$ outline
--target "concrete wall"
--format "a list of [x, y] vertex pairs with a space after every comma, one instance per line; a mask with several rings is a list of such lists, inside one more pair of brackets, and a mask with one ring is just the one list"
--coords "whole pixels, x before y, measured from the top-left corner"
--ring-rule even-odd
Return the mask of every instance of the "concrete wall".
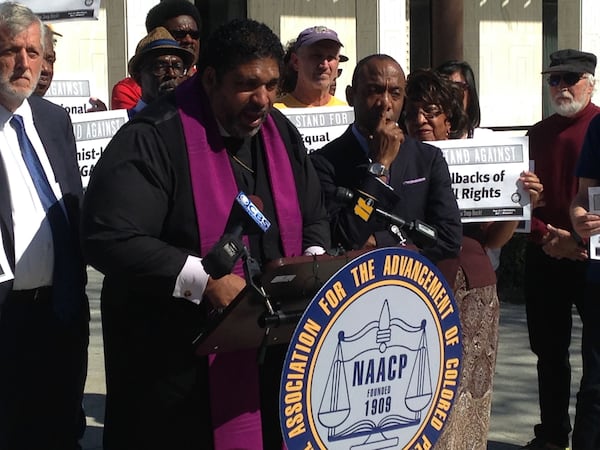
[[57, 37], [55, 48], [57, 59], [55, 65], [54, 79], [89, 79], [92, 96], [98, 97], [104, 101], [108, 99], [108, 80], [107, 76], [108, 70], [106, 20], [106, 9], [102, 7], [99, 13], [99, 19], [95, 21], [79, 21], [50, 23], [55, 31], [63, 35], [62, 37]]
[[[357, 18], [356, 1], [350, 0], [294, 1], [266, 0], [248, 0], [248, 17], [265, 23], [279, 36], [284, 45], [290, 40], [295, 39], [303, 29], [317, 25], [323, 25], [335, 30], [343, 44], [342, 53], [349, 57], [349, 61], [340, 65], [344, 70], [337, 84], [338, 88], [336, 96], [345, 100], [344, 92], [345, 86], [351, 82], [351, 72], [357, 61]], [[375, 2], [370, 2], [372, 10]], [[375, 40], [375, 36], [371, 36], [371, 40]]]
[[[464, 0], [464, 59], [470, 62], [476, 73], [481, 101], [483, 126], [531, 125], [542, 118], [542, 94], [546, 88], [540, 72], [549, 62], [542, 59], [542, 0]], [[359, 59], [375, 52], [387, 53], [395, 57], [409, 73], [410, 68], [407, 8], [408, 0], [248, 0], [248, 16], [266, 23], [279, 35], [284, 44], [306, 27], [322, 24], [335, 29], [344, 44], [343, 53], [351, 59], [340, 66], [345, 69], [339, 84], [338, 96], [343, 98], [343, 88], [350, 83], [352, 70]], [[54, 24], [55, 29], [65, 36], [58, 39], [57, 48], [56, 78], [75, 74], [88, 74], [92, 82], [92, 93], [108, 102], [112, 85], [127, 75], [127, 62], [134, 53], [136, 44], [145, 34], [144, 22], [147, 12], [159, 0], [103, 0], [99, 20]], [[598, 0], [558, 0], [558, 48], [579, 48], [600, 55], [600, 10], [597, 6]], [[595, 102], [600, 102], [600, 94], [596, 93]]]
[[541, 85], [542, 79], [540, 73], [542, 66], [542, 1], [514, 0], [510, 1], [484, 0], [465, 0], [464, 21], [465, 32], [464, 59], [472, 65], [477, 77], [482, 113], [482, 126], [530, 125], [541, 119]]
[[[600, 58], [600, 10], [598, 0], [561, 0], [570, 5], [574, 3], [581, 3], [581, 9], [578, 15], [581, 24], [581, 28], [573, 28], [577, 25], [574, 23], [567, 23], [563, 28], [566, 30], [581, 29], [581, 49], [593, 53]], [[596, 82], [596, 90], [593, 99], [595, 104], [600, 105], [600, 82]], [[600, 64], [596, 71], [596, 78], [600, 78]], [[558, 17], [560, 22], [561, 16]]]
[[[482, 110], [482, 126], [530, 125], [542, 119], [542, 96], [547, 88], [541, 72], [550, 62], [543, 59], [542, 0], [465, 0], [464, 20], [465, 34], [464, 59], [472, 64], [477, 77]], [[600, 55], [600, 11], [597, 0], [558, 0], [558, 26], [557, 47], [582, 49]], [[600, 100], [597, 89], [594, 100], [597, 104]]]
[[362, 57], [375, 53], [387, 53], [400, 61], [404, 68], [408, 68], [408, 33], [406, 18], [406, 0], [332, 0], [310, 1], [248, 0], [248, 16], [267, 24], [278, 34], [284, 44], [297, 37], [298, 33], [309, 26], [324, 25], [336, 30], [344, 46], [341, 53], [349, 57], [349, 61], [339, 66], [345, 69], [338, 83], [337, 97], [343, 98], [344, 87], [350, 83], [353, 68]]

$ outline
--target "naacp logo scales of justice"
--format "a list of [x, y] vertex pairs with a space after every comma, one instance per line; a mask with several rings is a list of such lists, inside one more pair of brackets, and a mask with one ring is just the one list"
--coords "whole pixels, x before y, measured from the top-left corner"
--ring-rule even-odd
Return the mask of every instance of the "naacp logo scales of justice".
[[462, 348], [458, 312], [449, 286], [437, 268], [422, 255], [400, 248], [386, 248], [370, 252], [350, 262], [331, 278], [313, 299], [299, 323], [290, 344], [281, 381], [280, 414], [282, 430], [287, 447], [291, 450], [316, 448], [365, 450], [390, 448], [419, 449], [433, 448], [451, 411], [458, 386]]

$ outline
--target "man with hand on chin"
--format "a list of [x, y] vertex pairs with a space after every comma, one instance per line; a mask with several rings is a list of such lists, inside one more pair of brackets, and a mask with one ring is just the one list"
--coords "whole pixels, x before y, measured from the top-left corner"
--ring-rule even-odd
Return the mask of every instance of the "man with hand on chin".
[[[402, 67], [389, 55], [375, 54], [360, 60], [353, 73], [352, 84], [346, 88], [346, 100], [354, 108], [355, 121], [343, 135], [310, 155], [320, 179], [330, 217], [333, 245], [349, 249], [395, 246], [405, 242], [414, 244], [434, 263], [458, 256], [462, 232], [459, 212], [452, 189], [447, 165], [439, 149], [404, 136], [398, 122], [404, 102], [406, 81]], [[411, 242], [411, 237], [395, 225], [379, 219], [366, 210], [358, 215], [356, 210], [335, 197], [338, 186], [354, 191], [355, 197], [374, 199], [376, 207], [408, 221], [418, 219], [435, 228], [438, 234], [437, 243], [428, 247], [420, 242]]]

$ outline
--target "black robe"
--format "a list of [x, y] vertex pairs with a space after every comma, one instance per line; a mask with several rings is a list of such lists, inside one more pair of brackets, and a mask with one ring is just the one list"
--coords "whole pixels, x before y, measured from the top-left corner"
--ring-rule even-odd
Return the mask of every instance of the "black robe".
[[[106, 420], [104, 441], [105, 449], [169, 448], [184, 449], [211, 448], [211, 429], [207, 386], [206, 358], [195, 356], [192, 342], [206, 318], [205, 308], [172, 296], [176, 279], [189, 255], [200, 255], [200, 240], [192, 192], [188, 159], [181, 122], [176, 108], [174, 95], [170, 95], [153, 103], [122, 128], [109, 144], [92, 174], [84, 201], [83, 216], [84, 251], [88, 262], [105, 275], [101, 299], [107, 382]], [[317, 177], [297, 131], [277, 110], [271, 113], [286, 145], [294, 175], [303, 222], [303, 248], [313, 245], [329, 247], [329, 229]], [[263, 198], [265, 215], [271, 220], [273, 231], [251, 242], [251, 249], [262, 262], [283, 256], [266, 170], [258, 170], [256, 182], [247, 184], [247, 170], [233, 161], [232, 165], [239, 187]], [[263, 399], [263, 428], [276, 431], [265, 440], [265, 448], [281, 448], [277, 412], [278, 378], [285, 348], [272, 348], [262, 369]], [[260, 168], [262, 140], [259, 133], [249, 145], [256, 153]]]

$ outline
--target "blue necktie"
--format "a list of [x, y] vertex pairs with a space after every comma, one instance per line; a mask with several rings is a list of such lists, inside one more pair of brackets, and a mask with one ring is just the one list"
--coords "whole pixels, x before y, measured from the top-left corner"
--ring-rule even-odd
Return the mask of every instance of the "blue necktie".
[[74, 318], [81, 307], [81, 298], [77, 288], [80, 275], [77, 263], [79, 259], [75, 248], [67, 218], [50, 185], [47, 176], [35, 151], [25, 131], [23, 119], [20, 115], [12, 115], [11, 126], [16, 130], [22, 156], [47, 216], [52, 232], [54, 248], [54, 265], [52, 297], [54, 309], [60, 319], [69, 322]]

